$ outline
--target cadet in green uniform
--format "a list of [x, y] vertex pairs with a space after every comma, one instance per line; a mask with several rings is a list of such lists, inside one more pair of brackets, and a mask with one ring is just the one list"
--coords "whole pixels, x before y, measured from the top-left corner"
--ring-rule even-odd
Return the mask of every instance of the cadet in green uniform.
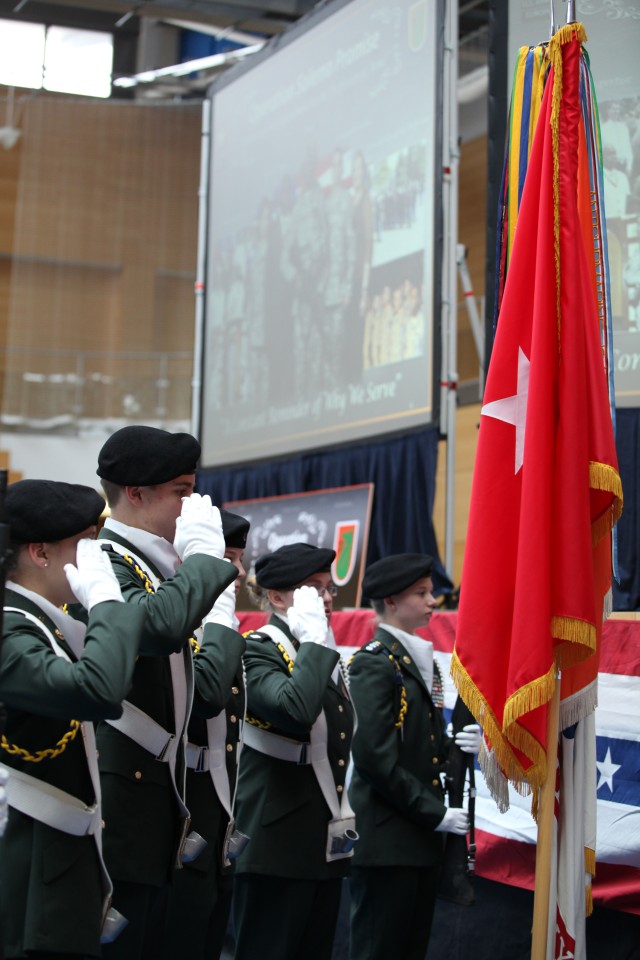
[[[195, 838], [183, 845], [189, 822], [185, 799], [184, 737], [193, 695], [193, 664], [189, 640], [222, 591], [237, 577], [237, 568], [222, 559], [225, 547], [219, 512], [208, 499], [192, 492], [200, 446], [192, 436], [141, 426], [129, 426], [114, 433], [100, 450], [98, 470], [112, 512], [98, 538], [110, 546], [110, 557], [128, 606], [141, 606], [146, 612], [146, 627], [122, 719], [99, 725], [98, 742], [105, 817], [109, 826], [104, 839], [105, 858], [123, 914], [130, 921], [120, 938], [103, 950], [106, 958], [152, 958], [156, 960], [162, 949], [167, 904], [174, 867], [180, 867]], [[198, 672], [208, 672], [210, 684], [226, 684], [219, 633], [206, 634], [200, 647]]]
[[236, 943], [235, 960], [328, 960], [331, 956], [343, 879], [347, 874], [356, 831], [344, 784], [353, 726], [353, 711], [337, 651], [329, 647], [329, 622], [335, 588], [329, 575], [335, 552], [300, 543], [287, 545], [257, 560], [255, 568], [256, 587], [274, 614], [261, 632], [248, 634], [245, 658], [248, 710], [238, 787], [237, 826], [251, 840], [236, 862], [233, 908]]
[[186, 799], [191, 818], [191, 826], [207, 841], [207, 846], [197, 858], [175, 874], [168, 910], [163, 952], [165, 960], [187, 957], [191, 960], [217, 960], [221, 954], [229, 917], [233, 885], [232, 866], [222, 847], [232, 818], [238, 758], [238, 742], [245, 709], [245, 701], [241, 659], [246, 640], [236, 631], [235, 599], [245, 574], [242, 558], [250, 525], [247, 519], [221, 509], [226, 559], [235, 565], [239, 575], [235, 582], [225, 590], [204, 622], [205, 637], [214, 632], [219, 634], [219, 649], [224, 658], [220, 665], [218, 685], [200, 683], [199, 652], [194, 655], [195, 687], [194, 705], [188, 727]]
[[[5, 596], [0, 679], [0, 698], [8, 709], [0, 760], [10, 771], [7, 788], [10, 811], [6, 833], [0, 841], [0, 912], [6, 958], [100, 957], [101, 929], [111, 889], [101, 856], [102, 817], [93, 721], [122, 714], [121, 702], [130, 684], [144, 621], [143, 610], [127, 610], [106, 553], [93, 538], [105, 502], [95, 490], [84, 486], [40, 480], [24, 480], [8, 486], [5, 504], [11, 540]], [[70, 617], [61, 607], [78, 600], [88, 609], [88, 627]]]
[[[351, 692], [358, 716], [358, 726], [353, 745], [353, 772], [349, 791], [361, 839], [355, 849], [351, 880], [351, 919], [350, 960], [424, 960], [430, 934], [440, 866], [444, 849], [442, 832], [467, 833], [469, 815], [461, 808], [446, 808], [440, 775], [452, 742], [446, 734], [444, 716], [432, 697], [434, 670], [432, 645], [413, 634], [417, 628], [427, 626], [434, 608], [431, 556], [419, 554], [399, 554], [376, 561], [367, 570], [362, 584], [363, 594], [371, 599], [381, 622], [373, 640], [354, 655], [350, 667]], [[481, 729], [475, 724], [456, 736], [456, 743], [462, 750], [478, 752]]]

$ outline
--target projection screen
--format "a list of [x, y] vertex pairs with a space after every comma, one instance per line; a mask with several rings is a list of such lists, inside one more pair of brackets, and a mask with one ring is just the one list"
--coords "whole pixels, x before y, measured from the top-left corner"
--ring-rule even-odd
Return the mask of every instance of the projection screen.
[[440, 256], [440, 91], [438, 57], [442, 5], [431, 0], [352, 0], [323, 7], [246, 63], [222, 76], [211, 88], [211, 144], [208, 187], [201, 413], [202, 466], [240, 464], [427, 425], [434, 417], [434, 361]]

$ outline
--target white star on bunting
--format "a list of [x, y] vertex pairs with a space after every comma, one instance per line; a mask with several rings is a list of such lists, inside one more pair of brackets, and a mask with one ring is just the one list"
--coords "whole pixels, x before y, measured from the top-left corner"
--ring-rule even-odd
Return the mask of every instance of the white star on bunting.
[[610, 747], [608, 749], [604, 761], [596, 761], [596, 766], [600, 774], [600, 778], [597, 787], [597, 791], [606, 782], [611, 792], [613, 792], [613, 778], [615, 774], [622, 766], [612, 762]]
[[515, 448], [515, 475], [523, 465], [527, 405], [528, 397], [530, 361], [519, 347], [518, 355], [517, 393], [512, 396], [489, 402], [481, 407], [481, 414], [514, 425], [516, 429]]

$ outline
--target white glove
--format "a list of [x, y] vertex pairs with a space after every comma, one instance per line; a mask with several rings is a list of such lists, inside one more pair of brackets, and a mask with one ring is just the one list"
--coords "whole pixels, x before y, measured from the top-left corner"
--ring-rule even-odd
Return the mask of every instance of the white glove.
[[222, 559], [225, 552], [225, 543], [219, 509], [212, 505], [210, 496], [194, 493], [187, 497], [183, 498], [181, 514], [176, 521], [176, 531], [173, 546], [182, 560], [194, 554], [203, 554]]
[[0, 770], [0, 836], [1, 838], [4, 834], [8, 820], [9, 809], [7, 799], [6, 788], [5, 786], [9, 776], [9, 772], [5, 767]]
[[471, 754], [478, 754], [482, 740], [482, 731], [478, 724], [465, 725], [462, 731], [459, 731], [455, 736], [455, 745], [463, 752]]
[[287, 611], [288, 624], [293, 635], [300, 643], [311, 642], [326, 645], [328, 633], [328, 624], [323, 601], [314, 587], [303, 585], [295, 590], [293, 596], [293, 604]]
[[64, 565], [64, 570], [68, 581], [77, 600], [89, 611], [97, 604], [107, 601], [123, 602], [121, 590], [107, 553], [101, 548], [99, 540], [82, 539], [78, 541], [76, 552], [76, 566], [70, 563]]
[[464, 835], [469, 831], [469, 817], [467, 811], [462, 808], [448, 808], [441, 822], [435, 828], [435, 832], [443, 832]]
[[203, 618], [203, 625], [209, 623], [218, 624], [230, 628], [234, 628], [236, 598], [235, 581], [233, 581], [217, 598], [211, 611]]

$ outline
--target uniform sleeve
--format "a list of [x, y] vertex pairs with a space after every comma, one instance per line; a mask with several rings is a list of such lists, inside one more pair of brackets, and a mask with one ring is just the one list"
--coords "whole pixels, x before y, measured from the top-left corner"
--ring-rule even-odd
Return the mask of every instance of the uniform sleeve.
[[89, 720], [118, 718], [122, 712], [121, 704], [130, 686], [145, 619], [144, 610], [128, 609], [125, 603], [110, 601], [97, 604], [90, 612], [84, 652], [78, 662], [71, 662], [55, 654], [43, 633], [19, 615], [5, 614], [5, 632], [3, 640], [0, 676], [0, 698], [10, 708], [50, 717]]
[[127, 605], [139, 605], [146, 613], [144, 632], [140, 648], [141, 655], [162, 656], [179, 651], [213, 605], [218, 596], [237, 576], [237, 569], [226, 561], [200, 554], [191, 556], [184, 561], [173, 576], [160, 584], [156, 592], [149, 592], [131, 564], [114, 551], [110, 551], [109, 555]]
[[247, 710], [253, 716], [295, 736], [299, 736], [301, 731], [308, 732], [320, 713], [324, 694], [332, 672], [339, 658], [338, 652], [314, 643], [301, 644], [291, 672], [287, 668], [286, 663], [270, 638], [255, 639], [249, 635], [245, 660], [247, 688]]
[[400, 734], [395, 724], [397, 718], [396, 671], [386, 655], [361, 653], [353, 659], [350, 669], [350, 691], [356, 711], [358, 723], [352, 746], [353, 761], [359, 775], [390, 805], [402, 815], [415, 822], [433, 829], [442, 820], [446, 807], [430, 788], [400, 763]]
[[225, 707], [231, 695], [231, 690], [235, 676], [240, 672], [242, 655], [245, 650], [246, 642], [243, 636], [235, 630], [219, 624], [205, 624], [201, 647], [193, 657], [195, 687], [192, 714], [206, 719], [215, 716]]

